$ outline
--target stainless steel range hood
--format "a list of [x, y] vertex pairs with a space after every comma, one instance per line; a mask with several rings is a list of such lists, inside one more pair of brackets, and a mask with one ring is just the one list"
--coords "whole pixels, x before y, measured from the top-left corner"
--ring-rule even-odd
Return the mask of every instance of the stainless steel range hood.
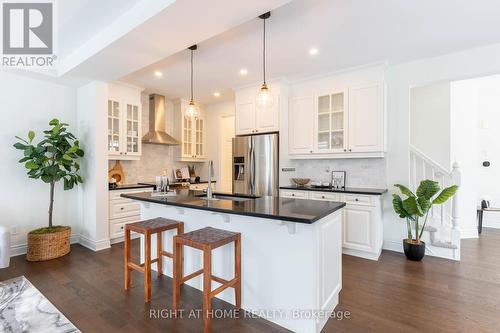
[[157, 94], [151, 94], [149, 97], [149, 130], [142, 138], [142, 142], [146, 144], [176, 145], [180, 144], [177, 140], [168, 134], [165, 130], [166, 118], [165, 101], [165, 97], [161, 95]]

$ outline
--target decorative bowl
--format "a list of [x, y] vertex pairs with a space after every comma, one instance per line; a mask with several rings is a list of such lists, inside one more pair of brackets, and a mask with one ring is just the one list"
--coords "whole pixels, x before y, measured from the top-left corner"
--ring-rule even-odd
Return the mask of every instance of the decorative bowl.
[[298, 186], [303, 186], [307, 185], [310, 181], [310, 179], [308, 178], [291, 178], [292, 183], [293, 183]]

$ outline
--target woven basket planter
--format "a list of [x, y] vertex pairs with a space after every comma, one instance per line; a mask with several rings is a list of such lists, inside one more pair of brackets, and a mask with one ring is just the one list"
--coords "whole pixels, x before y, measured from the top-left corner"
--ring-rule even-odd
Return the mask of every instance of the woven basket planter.
[[64, 227], [58, 232], [38, 234], [36, 233], [28, 233], [28, 238], [27, 261], [42, 261], [57, 258], [65, 255], [70, 252], [70, 245], [71, 227]]

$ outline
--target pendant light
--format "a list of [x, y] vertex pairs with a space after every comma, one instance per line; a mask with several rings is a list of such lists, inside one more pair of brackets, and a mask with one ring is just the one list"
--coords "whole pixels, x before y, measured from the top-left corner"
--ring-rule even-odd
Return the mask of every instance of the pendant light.
[[190, 63], [191, 65], [190, 88], [191, 94], [190, 101], [187, 108], [185, 112], [185, 116], [193, 119], [199, 117], [200, 113], [199, 107], [195, 104], [194, 100], [193, 85], [194, 87], [193, 80], [194, 82], [193, 62], [194, 56], [193, 54], [196, 49], [197, 51], [197, 45], [192, 45], [194, 46], [189, 47], [189, 49], [191, 53], [191, 59]]
[[263, 83], [258, 94], [257, 95], [255, 100], [257, 108], [262, 109], [268, 109], [272, 107], [274, 103], [274, 99], [272, 93], [270, 92], [266, 82], [266, 21], [271, 15], [270, 11], [266, 13], [259, 16], [259, 18], [263, 20], [263, 57], [262, 61], [263, 73]]

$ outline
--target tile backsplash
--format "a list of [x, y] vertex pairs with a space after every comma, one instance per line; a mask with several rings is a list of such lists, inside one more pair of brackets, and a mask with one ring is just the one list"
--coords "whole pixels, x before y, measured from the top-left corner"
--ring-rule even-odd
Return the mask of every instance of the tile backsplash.
[[[372, 159], [346, 159], [324, 160], [289, 160], [286, 165], [280, 165], [280, 185], [285, 186], [291, 183], [290, 178], [309, 178], [313, 181], [330, 182], [331, 178], [331, 171], [346, 171], [346, 187], [387, 188], [386, 173], [386, 160], [383, 158], [374, 158]], [[296, 171], [288, 172], [282, 172], [281, 168], [292, 167]]]

